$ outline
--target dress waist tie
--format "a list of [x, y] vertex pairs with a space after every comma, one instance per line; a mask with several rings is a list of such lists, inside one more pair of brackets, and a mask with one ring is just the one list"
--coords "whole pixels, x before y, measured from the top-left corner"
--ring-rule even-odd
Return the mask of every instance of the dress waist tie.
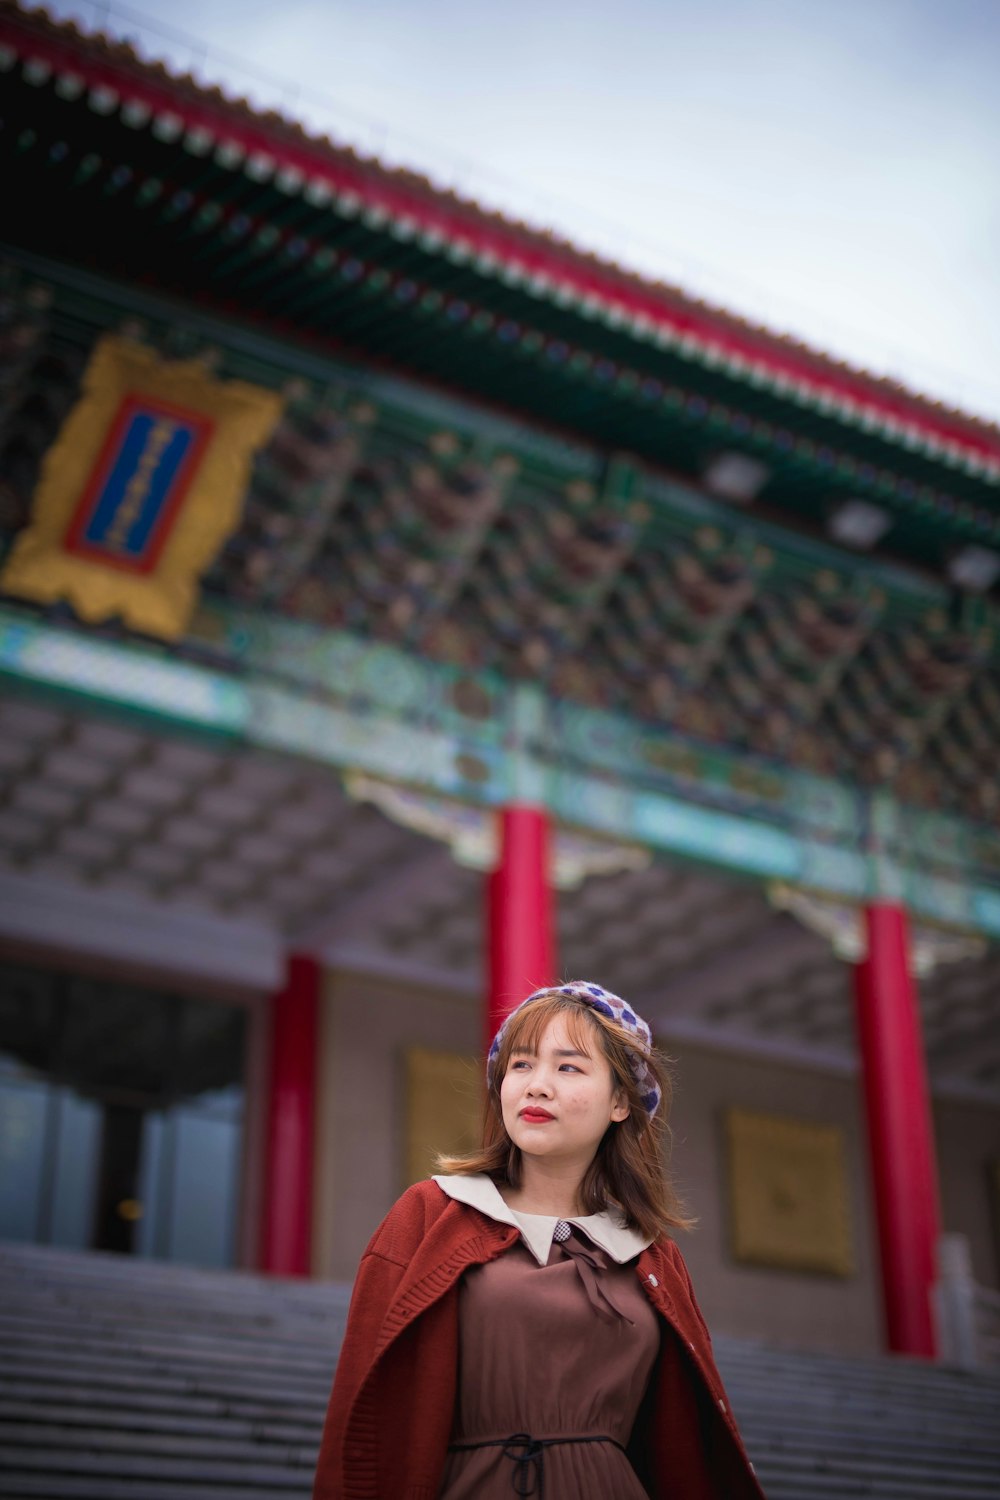
[[501, 1448], [503, 1457], [512, 1462], [511, 1478], [513, 1493], [520, 1497], [535, 1497], [539, 1500], [544, 1500], [544, 1454], [546, 1448], [568, 1444], [609, 1443], [626, 1453], [624, 1446], [610, 1435], [585, 1435], [550, 1438], [535, 1438], [524, 1432], [507, 1437], [482, 1441], [451, 1443], [448, 1451], [467, 1451], [495, 1446]]

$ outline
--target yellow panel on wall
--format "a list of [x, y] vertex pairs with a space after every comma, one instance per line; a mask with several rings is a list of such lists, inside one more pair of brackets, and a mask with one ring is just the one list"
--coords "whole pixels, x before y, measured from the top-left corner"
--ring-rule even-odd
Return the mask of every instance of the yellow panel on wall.
[[854, 1270], [844, 1135], [839, 1127], [732, 1108], [726, 1115], [730, 1193], [730, 1208], [733, 1256], [739, 1261], [753, 1265], [847, 1276]]
[[81, 619], [93, 624], [116, 616], [136, 631], [173, 641], [184, 631], [197, 598], [199, 578], [239, 523], [254, 454], [268, 439], [283, 409], [279, 394], [241, 381], [214, 379], [199, 359], [172, 361], [131, 340], [110, 335], [98, 340], [82, 379], [82, 393], [45, 458], [33, 501], [30, 525], [19, 535], [0, 576], [0, 590], [44, 605], [67, 599]]
[[405, 1151], [404, 1172], [406, 1185], [425, 1179], [435, 1170], [435, 1159], [438, 1152], [459, 1153], [475, 1149], [480, 1143], [483, 1105], [482, 1063], [478, 1057], [413, 1048], [405, 1053], [406, 1089]]

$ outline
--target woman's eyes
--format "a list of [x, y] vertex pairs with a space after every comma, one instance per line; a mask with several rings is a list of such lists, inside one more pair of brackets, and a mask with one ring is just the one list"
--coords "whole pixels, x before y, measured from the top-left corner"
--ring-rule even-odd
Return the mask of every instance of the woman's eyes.
[[[529, 1067], [530, 1063], [526, 1060], [518, 1060], [511, 1063], [510, 1068], [511, 1072]], [[564, 1063], [560, 1065], [560, 1072], [564, 1069], [568, 1069], [575, 1072], [579, 1072], [582, 1070], [576, 1065], [569, 1063]]]

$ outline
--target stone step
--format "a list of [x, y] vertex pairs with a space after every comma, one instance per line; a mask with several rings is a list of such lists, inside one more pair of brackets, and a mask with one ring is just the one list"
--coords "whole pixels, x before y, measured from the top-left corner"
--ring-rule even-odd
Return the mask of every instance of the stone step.
[[55, 1360], [65, 1361], [72, 1367], [87, 1366], [92, 1359], [109, 1368], [126, 1368], [139, 1363], [168, 1363], [178, 1369], [221, 1369], [233, 1366], [271, 1372], [278, 1377], [287, 1372], [290, 1378], [312, 1378], [315, 1373], [331, 1371], [335, 1360], [337, 1349], [309, 1351], [296, 1360], [293, 1346], [247, 1347], [245, 1343], [202, 1339], [181, 1333], [173, 1339], [165, 1329], [154, 1339], [129, 1328], [105, 1339], [91, 1335], [69, 1341], [52, 1333], [38, 1337], [0, 1335], [0, 1357], [17, 1361], [25, 1367]]
[[[165, 1415], [180, 1412], [206, 1417], [234, 1414], [247, 1421], [285, 1420], [288, 1414], [277, 1401], [242, 1397], [231, 1392], [220, 1395], [210, 1395], [191, 1390], [183, 1385], [165, 1392], [136, 1386], [134, 1381], [113, 1385], [81, 1387], [79, 1383], [64, 1384], [52, 1378], [34, 1380], [0, 1376], [0, 1407], [6, 1399], [29, 1400], [42, 1407], [47, 1401], [74, 1406], [90, 1406], [118, 1411], [126, 1401], [129, 1411]], [[289, 1402], [289, 1412], [317, 1422], [321, 1421], [328, 1394], [317, 1389], [308, 1403]]]
[[284, 1472], [277, 1481], [269, 1475], [248, 1475], [235, 1481], [209, 1478], [203, 1472], [190, 1482], [143, 1474], [138, 1476], [97, 1474], [51, 1474], [31, 1472], [5, 1472], [0, 1468], [0, 1495], [6, 1500], [267, 1500], [267, 1496], [278, 1496], [282, 1500], [309, 1500], [312, 1488], [311, 1475]]
[[52, 1431], [75, 1429], [115, 1430], [120, 1433], [160, 1433], [182, 1437], [224, 1437], [232, 1440], [274, 1442], [300, 1446], [313, 1440], [316, 1429], [315, 1419], [268, 1420], [264, 1417], [253, 1418], [225, 1411], [216, 1416], [201, 1416], [190, 1413], [186, 1401], [176, 1411], [117, 1406], [111, 1409], [95, 1404], [89, 1405], [0, 1398], [0, 1427], [24, 1430], [44, 1423]]
[[[997, 1500], [996, 1473], [953, 1474], [950, 1467], [952, 1454], [941, 1453], [941, 1466], [900, 1465], [892, 1463], [861, 1462], [847, 1455], [832, 1459], [805, 1463], [790, 1454], [769, 1454], [766, 1467], [756, 1463], [768, 1500], [774, 1500], [779, 1493], [793, 1494], [798, 1497], [828, 1495], [871, 1495], [896, 1500], [964, 1500]], [[799, 1488], [790, 1490], [781, 1487], [790, 1483]]]
[[117, 1383], [147, 1372], [167, 1382], [179, 1383], [185, 1387], [232, 1377], [236, 1383], [255, 1382], [267, 1389], [276, 1382], [284, 1382], [289, 1392], [308, 1398], [311, 1391], [330, 1383], [336, 1362], [333, 1354], [320, 1361], [304, 1361], [298, 1366], [283, 1356], [251, 1358], [231, 1350], [192, 1350], [189, 1346], [172, 1351], [167, 1344], [126, 1346], [110, 1349], [97, 1346], [80, 1349], [55, 1345], [28, 1346], [0, 1341], [0, 1372], [13, 1364], [26, 1377], [49, 1375], [58, 1379], [62, 1373], [75, 1379]]
[[[314, 1459], [349, 1298], [350, 1289], [88, 1255], [0, 1246], [0, 1498], [15, 1500], [289, 1500], [310, 1495]], [[912, 1360], [835, 1356], [720, 1338], [715, 1352], [768, 1500], [998, 1500], [1000, 1490], [1000, 1374], [968, 1373]]]
[[268, 1454], [251, 1453], [241, 1460], [200, 1457], [196, 1459], [170, 1458], [158, 1453], [133, 1452], [125, 1453], [93, 1452], [79, 1446], [75, 1449], [26, 1449], [11, 1453], [0, 1450], [0, 1475], [41, 1473], [47, 1476], [60, 1476], [117, 1479], [173, 1480], [176, 1484], [212, 1481], [229, 1484], [243, 1483], [249, 1488], [277, 1490], [301, 1484], [303, 1474], [312, 1477], [316, 1448], [294, 1463], [275, 1462]]
[[139, 1455], [150, 1458], [202, 1458], [209, 1462], [252, 1461], [262, 1443], [268, 1462], [287, 1467], [315, 1464], [317, 1448], [314, 1430], [303, 1443], [264, 1440], [259, 1431], [233, 1435], [228, 1423], [220, 1423], [214, 1431], [196, 1436], [162, 1432], [124, 1431], [107, 1421], [84, 1428], [77, 1426], [68, 1428], [48, 1422], [28, 1422], [8, 1421], [0, 1415], [0, 1461], [16, 1467], [19, 1452], [33, 1453], [58, 1452], [67, 1454], [90, 1453], [109, 1455], [116, 1453]]

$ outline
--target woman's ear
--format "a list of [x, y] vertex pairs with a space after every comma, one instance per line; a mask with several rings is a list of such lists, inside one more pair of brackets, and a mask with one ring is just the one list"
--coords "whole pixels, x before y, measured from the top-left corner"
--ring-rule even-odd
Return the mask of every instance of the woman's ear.
[[614, 1097], [611, 1115], [611, 1121], [620, 1123], [629, 1117], [631, 1111], [625, 1090], [618, 1090]]

